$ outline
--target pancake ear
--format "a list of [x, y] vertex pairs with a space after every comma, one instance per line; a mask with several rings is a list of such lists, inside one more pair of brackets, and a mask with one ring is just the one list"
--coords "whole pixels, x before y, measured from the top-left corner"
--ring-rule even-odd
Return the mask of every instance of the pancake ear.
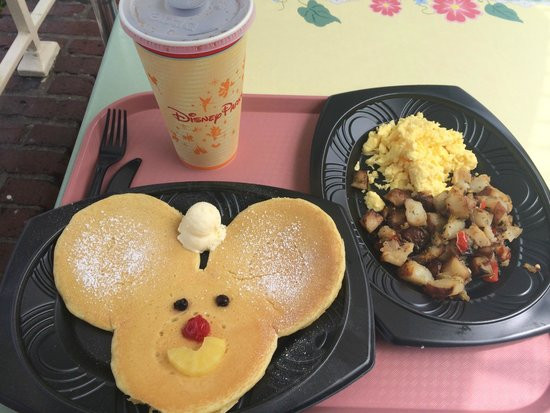
[[57, 241], [54, 253], [54, 277], [56, 286], [70, 312], [93, 325], [106, 330], [113, 330], [119, 322], [140, 307], [150, 299], [151, 292], [161, 286], [170, 286], [183, 274], [196, 272], [200, 255], [185, 250], [177, 240], [177, 229], [182, 215], [175, 209], [155, 197], [139, 194], [123, 194], [105, 198], [83, 209], [75, 214]]
[[319, 317], [334, 300], [341, 286], [345, 268], [345, 253], [343, 241], [332, 219], [316, 205], [300, 199], [286, 198], [276, 198], [252, 205], [240, 213], [227, 228], [227, 234], [223, 243], [214, 251], [210, 253], [208, 269], [214, 273], [231, 275], [241, 287], [265, 298], [275, 309], [273, 324], [279, 336], [288, 335], [308, 325]]

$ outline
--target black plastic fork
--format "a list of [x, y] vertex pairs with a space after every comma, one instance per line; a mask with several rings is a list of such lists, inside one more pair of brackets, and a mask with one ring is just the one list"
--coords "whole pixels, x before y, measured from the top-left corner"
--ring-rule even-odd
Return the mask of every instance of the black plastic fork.
[[126, 110], [114, 109], [108, 109], [104, 128], [100, 145], [99, 153], [93, 180], [88, 193], [89, 197], [99, 195], [105, 174], [108, 168], [115, 163], [121, 160], [125, 153], [127, 142], [127, 114]]

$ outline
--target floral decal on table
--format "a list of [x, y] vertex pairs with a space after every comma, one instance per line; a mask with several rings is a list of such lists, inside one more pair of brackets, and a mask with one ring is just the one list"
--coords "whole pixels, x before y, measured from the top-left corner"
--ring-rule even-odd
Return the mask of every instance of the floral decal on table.
[[[380, 14], [387, 17], [396, 17], [403, 8], [412, 5], [419, 6], [424, 14], [438, 15], [453, 23], [465, 23], [476, 19], [482, 15], [514, 22], [523, 23], [514, 7], [530, 7], [534, 5], [550, 5], [550, 0], [501, 0], [497, 1], [489, 0], [367, 0], [371, 12]], [[320, 1], [312, 0], [271, 0], [280, 5], [281, 10], [293, 4], [298, 4], [297, 13], [308, 23], [321, 28], [332, 23], [343, 23], [337, 15], [337, 6], [353, 0], [327, 0], [323, 5]]]
[[468, 19], [472, 19], [478, 16], [480, 12], [477, 7], [477, 4], [470, 0], [433, 0], [432, 8], [434, 9], [436, 13], [445, 15], [447, 20], [451, 21], [464, 22]]
[[401, 9], [401, 5], [399, 0], [372, 0], [370, 6], [371, 9], [375, 12], [380, 13], [384, 15], [391, 16], [398, 13]]

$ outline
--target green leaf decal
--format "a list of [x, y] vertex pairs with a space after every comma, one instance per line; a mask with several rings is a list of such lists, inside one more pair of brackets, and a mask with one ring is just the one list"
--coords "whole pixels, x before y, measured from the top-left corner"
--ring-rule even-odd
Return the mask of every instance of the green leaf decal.
[[332, 22], [340, 22], [340, 20], [331, 14], [329, 10], [325, 7], [314, 0], [309, 0], [307, 7], [302, 7], [298, 8], [298, 12], [307, 22], [319, 27], [324, 26]]
[[493, 4], [487, 4], [484, 9], [486, 13], [499, 18], [511, 21], [523, 22], [514, 10], [508, 7], [502, 3], [497, 3]]

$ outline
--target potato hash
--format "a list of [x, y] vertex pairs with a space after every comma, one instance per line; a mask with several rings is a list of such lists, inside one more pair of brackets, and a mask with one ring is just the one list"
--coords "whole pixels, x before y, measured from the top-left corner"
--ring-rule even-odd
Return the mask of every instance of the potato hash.
[[[375, 247], [382, 261], [398, 267], [397, 274], [402, 279], [419, 286], [429, 295], [436, 298], [458, 297], [464, 300], [470, 300], [464, 287], [476, 276], [487, 282], [497, 282], [499, 278], [499, 268], [509, 266], [511, 253], [507, 244], [521, 235], [522, 229], [514, 224], [511, 214], [513, 206], [509, 196], [493, 186], [488, 175], [472, 175], [471, 171], [477, 164], [475, 157], [456, 137], [457, 132], [441, 128], [438, 124], [428, 121], [420, 115], [416, 115], [380, 126], [377, 131], [369, 133], [369, 139], [363, 148], [363, 154], [372, 156], [365, 161], [370, 170], [356, 170], [352, 186], [365, 192], [365, 201], [367, 209], [360, 222], [369, 234], [376, 235]], [[416, 171], [426, 169], [420, 164], [429, 165], [436, 152], [448, 154], [454, 152], [453, 156], [437, 156], [437, 162], [444, 174], [436, 181], [430, 176], [429, 185], [418, 179]], [[375, 166], [384, 163], [385, 171], [396, 169], [391, 162], [387, 162], [391, 153], [398, 154], [400, 172], [389, 178], [384, 174], [386, 185], [375, 184], [383, 169]], [[424, 146], [418, 145], [408, 131], [414, 131], [413, 137], [421, 137]], [[450, 140], [452, 136], [453, 151], [449, 151], [450, 145], [445, 146]], [[386, 142], [379, 136], [392, 138], [391, 142]], [[381, 197], [379, 191], [392, 188]], [[423, 128], [421, 133], [411, 126]], [[393, 144], [399, 146], [400, 150], [392, 149]], [[430, 188], [423, 192], [420, 188]], [[455, 163], [450, 165], [450, 158]]]

